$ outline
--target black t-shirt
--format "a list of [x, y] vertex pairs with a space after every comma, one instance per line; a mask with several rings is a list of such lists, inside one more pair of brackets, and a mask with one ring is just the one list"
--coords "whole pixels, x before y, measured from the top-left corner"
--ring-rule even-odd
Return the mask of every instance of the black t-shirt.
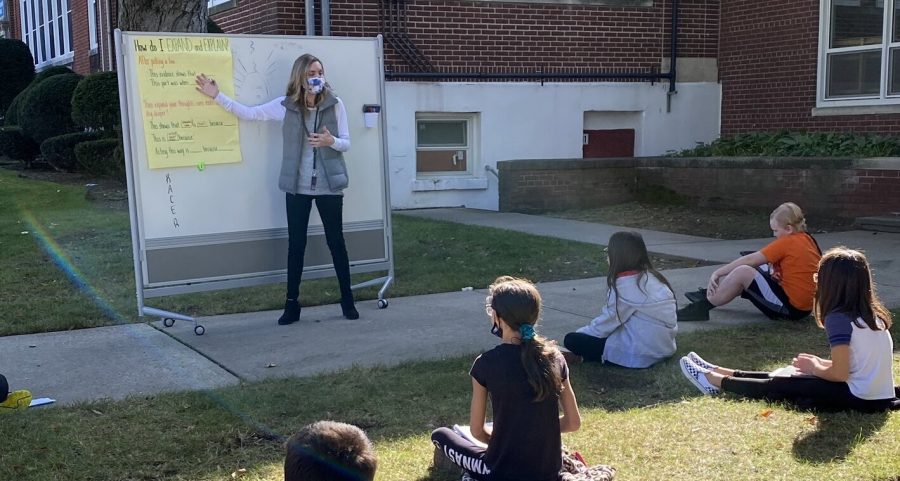
[[[515, 481], [556, 481], [561, 467], [561, 440], [559, 420], [559, 396], [554, 394], [539, 402], [534, 402], [535, 392], [528, 382], [520, 357], [521, 345], [502, 344], [476, 358], [469, 374], [489, 391], [493, 413], [493, 430], [491, 439], [484, 458], [492, 470], [492, 479]], [[557, 356], [557, 367], [563, 380], [568, 378], [568, 368], [562, 356]]]

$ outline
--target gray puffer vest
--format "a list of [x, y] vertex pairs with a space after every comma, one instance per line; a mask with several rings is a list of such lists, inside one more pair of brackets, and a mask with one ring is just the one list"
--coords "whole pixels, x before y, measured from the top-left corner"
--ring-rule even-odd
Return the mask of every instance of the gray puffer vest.
[[[303, 142], [306, 142], [309, 134], [304, 123], [301, 111], [304, 107], [297, 104], [291, 98], [285, 98], [282, 104], [286, 109], [283, 125], [283, 158], [279, 180], [279, 187], [282, 191], [293, 194], [298, 193], [298, 189]], [[342, 153], [330, 147], [317, 148], [317, 168], [325, 174], [319, 178], [327, 181], [330, 191], [337, 193], [348, 186], [348, 178], [345, 161]], [[326, 90], [323, 101], [319, 107], [319, 125], [327, 128], [333, 134], [338, 134], [338, 128], [335, 110], [338, 100], [332, 93]]]

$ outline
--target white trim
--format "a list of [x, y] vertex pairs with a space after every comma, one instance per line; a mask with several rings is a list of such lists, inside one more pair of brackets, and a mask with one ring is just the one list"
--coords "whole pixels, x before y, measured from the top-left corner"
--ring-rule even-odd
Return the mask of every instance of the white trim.
[[[900, 48], [900, 42], [893, 42], [894, 4], [900, 0], [884, 0], [882, 7], [882, 42], [878, 44], [831, 48], [830, 43], [830, 35], [832, 24], [832, 5], [840, 0], [820, 0], [819, 32], [817, 62], [816, 108], [812, 110], [814, 115], [858, 115], [848, 113], [852, 107], [870, 107], [900, 105], [900, 91], [893, 94], [889, 93], [891, 76], [890, 53], [892, 48]], [[877, 95], [864, 95], [852, 97], [842, 97], [826, 98], [828, 89], [828, 69], [829, 55], [862, 52], [880, 51], [880, 64], [879, 91]], [[842, 109], [831, 113], [827, 112], [828, 109]]]
[[98, 33], [97, 8], [98, 0], [86, 0], [88, 13], [89, 46], [91, 53], [94, 53], [99, 46], [98, 39]]
[[40, 69], [55, 65], [71, 63], [74, 56], [69, 28], [72, 12], [70, 0], [59, 0], [64, 10], [60, 11], [58, 0], [20, 0], [19, 4], [22, 29], [22, 40], [30, 47], [35, 63], [35, 68]]
[[[466, 152], [466, 171], [458, 171], [416, 172], [416, 179], [426, 181], [425, 183], [414, 188], [414, 190], [455, 190], [461, 187], [453, 187], [450, 184], [458, 186], [460, 183], [441, 183], [436, 181], [440, 179], [469, 179], [476, 178], [476, 173], [481, 171], [475, 167], [480, 164], [478, 145], [478, 113], [474, 112], [415, 112], [415, 142], [416, 152], [423, 151], [430, 151], [461, 150]], [[466, 142], [464, 146], [441, 146], [419, 147], [418, 142], [418, 121], [456, 121], [465, 122], [466, 130]], [[480, 182], [477, 187], [464, 187], [478, 189], [482, 188]], [[444, 184], [443, 188], [435, 187]]]

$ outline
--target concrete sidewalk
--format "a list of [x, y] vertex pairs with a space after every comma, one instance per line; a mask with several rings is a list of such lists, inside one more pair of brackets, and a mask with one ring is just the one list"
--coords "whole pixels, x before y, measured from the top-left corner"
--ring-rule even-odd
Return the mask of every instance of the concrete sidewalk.
[[[125, 397], [171, 391], [208, 389], [263, 379], [330, 372], [356, 365], [389, 365], [411, 360], [427, 360], [480, 352], [495, 345], [483, 308], [484, 290], [475, 290], [390, 299], [388, 309], [378, 309], [374, 300], [358, 303], [361, 319], [352, 322], [343, 318], [338, 304], [303, 308], [300, 322], [289, 326], [276, 326], [278, 311], [260, 312], [207, 317], [199, 320], [206, 328], [206, 335], [194, 336], [192, 324], [178, 321], [173, 328], [164, 328], [161, 323], [115, 326], [75, 331], [0, 338], [0, 369], [10, 380], [12, 389], [30, 388], [37, 397], [53, 397], [63, 404], [102, 398], [121, 399]], [[545, 217], [458, 209], [433, 209], [398, 213], [552, 236], [604, 245], [612, 233], [625, 228]], [[605, 278], [596, 278], [540, 284], [545, 303], [541, 332], [554, 340], [585, 324], [599, 312], [605, 298]], [[882, 298], [892, 307], [900, 306], [900, 266], [893, 260], [900, 247], [900, 235], [854, 231], [816, 236], [823, 249], [838, 244], [866, 250], [873, 263]], [[726, 241], [641, 230], [649, 249], [655, 253], [723, 263], [734, 259], [739, 251], [758, 249], [771, 239]], [[744, 324], [769, 322], [747, 302], [736, 302], [713, 311], [710, 322], [682, 323], [678, 328], [683, 332]], [[715, 266], [665, 271], [683, 304], [681, 293], [705, 284]]]

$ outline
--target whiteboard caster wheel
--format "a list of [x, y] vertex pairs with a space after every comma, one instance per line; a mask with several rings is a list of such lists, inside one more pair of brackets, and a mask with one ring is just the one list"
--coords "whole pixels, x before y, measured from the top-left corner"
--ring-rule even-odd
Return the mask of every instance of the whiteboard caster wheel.
[[173, 318], [164, 318], [163, 321], [163, 325], [168, 328], [172, 327], [175, 323], [175, 319]]
[[195, 335], [200, 336], [204, 334], [205, 332], [205, 328], [201, 325], [196, 325], [194, 329]]
[[377, 305], [379, 309], [383, 309], [387, 308], [389, 304], [387, 299], [380, 299], [377, 301]]

